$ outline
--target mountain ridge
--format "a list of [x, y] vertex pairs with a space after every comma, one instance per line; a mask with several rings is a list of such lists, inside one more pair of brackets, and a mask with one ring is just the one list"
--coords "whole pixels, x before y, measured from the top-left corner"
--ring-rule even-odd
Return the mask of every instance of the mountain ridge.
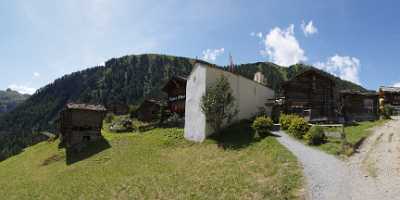
[[18, 92], [11, 89], [7, 89], [3, 91], [1, 89], [0, 92], [0, 114], [3, 114], [8, 112], [12, 110], [17, 107], [17, 105], [21, 103], [30, 97], [30, 95], [26, 94], [22, 94]]
[[[199, 62], [219, 67], [204, 61], [196, 59], [168, 55], [150, 54], [142, 54], [140, 55], [129, 55], [118, 58], [113, 58], [107, 61], [104, 66], [97, 66], [69, 74], [57, 79], [53, 82], [39, 89], [32, 96], [10, 112], [0, 117], [0, 159], [4, 158], [19, 152], [25, 147], [35, 142], [35, 133], [39, 131], [55, 131], [56, 126], [55, 122], [59, 113], [68, 102], [87, 103], [110, 105], [118, 103], [129, 104], [138, 104], [143, 100], [150, 97], [157, 97], [161, 98], [166, 95], [161, 92], [162, 86], [174, 75], [187, 76], [192, 70], [194, 63]], [[299, 64], [288, 67], [284, 67], [268, 62], [258, 62], [254, 63], [235, 65], [235, 72], [252, 80], [255, 72], [261, 71], [267, 80], [267, 85], [278, 92], [281, 84], [303, 70], [310, 68], [311, 66]], [[346, 89], [355, 89], [364, 91], [365, 89], [360, 86], [350, 82], [344, 81], [336, 77], [335, 80], [338, 84], [339, 88]], [[227, 66], [222, 66], [223, 69], [227, 69]]]

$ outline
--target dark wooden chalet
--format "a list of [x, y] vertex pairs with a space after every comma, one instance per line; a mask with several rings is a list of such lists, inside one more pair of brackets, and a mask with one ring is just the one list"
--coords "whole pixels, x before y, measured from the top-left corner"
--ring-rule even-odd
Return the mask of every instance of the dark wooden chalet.
[[69, 103], [66, 107], [60, 114], [59, 125], [61, 136], [61, 141], [67, 148], [76, 146], [76, 145], [87, 142], [100, 139], [102, 137], [101, 133], [101, 129], [103, 124], [103, 120], [106, 114], [106, 110], [104, 106], [98, 105], [77, 104]]
[[174, 76], [168, 81], [162, 90], [167, 93], [168, 97], [168, 108], [171, 112], [172, 113], [176, 113], [180, 115], [180, 116], [184, 116], [185, 112], [185, 108], [186, 90], [186, 85], [187, 79], [184, 77], [178, 76]]
[[394, 110], [395, 114], [400, 114], [400, 87], [391, 87], [381, 86], [379, 90], [379, 94], [380, 102], [381, 106], [388, 105], [392, 106]]
[[341, 112], [346, 122], [374, 120], [378, 119], [379, 102], [378, 101], [378, 93], [374, 92], [363, 92], [346, 90], [340, 92], [340, 100]]
[[317, 69], [311, 68], [297, 75], [290, 80], [283, 83], [282, 87], [284, 103], [282, 107], [284, 113], [303, 115], [308, 120], [314, 122], [322, 122], [335, 121], [337, 116], [337, 99], [336, 86], [333, 77]]
[[149, 122], [154, 120], [157, 119], [157, 118], [160, 113], [161, 106], [161, 102], [157, 100], [153, 99], [148, 99], [142, 102], [142, 103], [137, 110], [136, 114], [138, 119], [145, 122]]

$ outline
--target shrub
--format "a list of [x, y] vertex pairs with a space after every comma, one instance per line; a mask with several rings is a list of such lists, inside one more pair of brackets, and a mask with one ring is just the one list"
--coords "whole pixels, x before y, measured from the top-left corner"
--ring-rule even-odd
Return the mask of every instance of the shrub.
[[298, 116], [294, 115], [281, 114], [279, 121], [280, 124], [282, 129], [285, 130], [287, 130], [289, 127], [291, 123], [292, 119], [297, 117]]
[[393, 108], [389, 105], [385, 105], [382, 112], [381, 113], [381, 114], [384, 120], [385, 119], [391, 119], [391, 117], [393, 113]]
[[309, 127], [308, 123], [303, 119], [305, 118], [299, 117], [294, 117], [289, 121], [291, 121], [290, 125], [288, 129], [289, 133], [290, 134], [295, 137], [299, 139], [302, 139], [304, 135], [308, 132], [309, 128]]
[[129, 108], [129, 114], [130, 118], [136, 118], [137, 116], [137, 111], [139, 107], [140, 106], [134, 105], [130, 105]]
[[325, 136], [323, 128], [318, 126], [313, 126], [307, 133], [304, 137], [309, 145], [318, 145], [322, 144], [326, 142], [326, 136]]
[[347, 156], [351, 156], [355, 151], [353, 146], [352, 145], [345, 142], [341, 144], [341, 154], [343, 154]]
[[113, 113], [107, 113], [104, 120], [105, 120], [106, 123], [112, 123], [115, 117]]
[[273, 127], [273, 123], [271, 119], [271, 118], [263, 116], [259, 117], [257, 117], [254, 121], [252, 125], [252, 127], [256, 132], [260, 136], [264, 137], [267, 136], [272, 129]]

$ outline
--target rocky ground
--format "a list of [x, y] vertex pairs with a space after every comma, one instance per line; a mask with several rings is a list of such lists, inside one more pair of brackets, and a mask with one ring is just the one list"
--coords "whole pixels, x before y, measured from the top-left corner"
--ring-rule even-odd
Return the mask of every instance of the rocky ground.
[[301, 143], [282, 132], [274, 133], [280, 136], [278, 140], [296, 155], [303, 166], [307, 183], [308, 195], [308, 199], [329, 200], [333, 199], [342, 200], [352, 199], [353, 200], [374, 200], [378, 199], [383, 200], [391, 200], [400, 199], [400, 118], [396, 118], [387, 123], [383, 126], [375, 128], [372, 135], [364, 142], [357, 153], [347, 160], [342, 160]]

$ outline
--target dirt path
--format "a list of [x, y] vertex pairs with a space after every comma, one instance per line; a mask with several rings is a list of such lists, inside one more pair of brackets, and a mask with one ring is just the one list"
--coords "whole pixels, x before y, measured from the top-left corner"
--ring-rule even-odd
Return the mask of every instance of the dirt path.
[[304, 167], [304, 174], [306, 178], [308, 193], [308, 199], [327, 200], [334, 199], [341, 200], [345, 200], [349, 199], [354, 200], [400, 200], [400, 118], [397, 118], [382, 126], [375, 128], [373, 133], [364, 143], [360, 148], [359, 152], [346, 161], [339, 160], [335, 157], [305, 145], [301, 143], [282, 132], [274, 132], [280, 136], [277, 140], [285, 146], [295, 154]]
[[358, 186], [353, 192], [353, 196], [358, 197], [367, 197], [370, 199], [378, 199], [382, 200], [389, 199], [400, 199], [400, 118], [395, 118], [384, 125], [373, 129], [373, 133], [363, 144], [360, 148], [358, 153], [351, 157], [348, 162], [349, 168], [352, 170], [359, 169], [360, 174], [357, 175], [365, 177], [362, 179], [355, 179], [354, 184]]

